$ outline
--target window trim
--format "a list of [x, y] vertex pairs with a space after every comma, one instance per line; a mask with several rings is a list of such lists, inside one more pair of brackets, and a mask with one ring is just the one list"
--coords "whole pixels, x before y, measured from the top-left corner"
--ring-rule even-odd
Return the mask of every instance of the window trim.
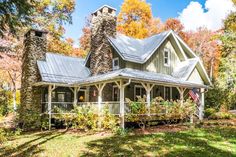
[[[165, 48], [163, 52], [163, 60], [164, 66], [169, 67], [170, 65], [170, 50]], [[165, 63], [165, 59], [166, 59], [165, 55], [166, 51], [168, 55], [167, 58], [167, 63]]]
[[[119, 58], [117, 57], [115, 58], [113, 58], [112, 62], [112, 66], [113, 70], [118, 70], [120, 68], [119, 65]], [[116, 60], [118, 63], [118, 65], [116, 67], [114, 64]]]

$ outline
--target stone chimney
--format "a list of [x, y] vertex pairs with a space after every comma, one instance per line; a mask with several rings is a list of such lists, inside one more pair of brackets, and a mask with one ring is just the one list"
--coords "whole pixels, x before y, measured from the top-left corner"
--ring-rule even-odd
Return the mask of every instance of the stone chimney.
[[92, 22], [91, 29], [91, 48], [90, 53], [91, 51], [90, 62], [90, 67], [92, 75], [96, 75], [98, 74], [105, 73], [112, 70], [112, 48], [109, 42], [108, 41], [107, 36], [115, 36], [116, 34], [116, 9], [106, 5], [104, 5], [92, 13], [92, 17], [91, 24]]
[[35, 87], [34, 84], [39, 81], [40, 81], [40, 76], [39, 71], [37, 65], [37, 60], [44, 60], [46, 55], [47, 49], [47, 39], [46, 35], [47, 33], [46, 31], [31, 29], [25, 34], [24, 45], [24, 52], [22, 60], [22, 68], [21, 89], [21, 95], [20, 116], [20, 120], [23, 127], [29, 128], [33, 122], [34, 126], [40, 126], [40, 114], [42, 110], [41, 107], [41, 88], [39, 87]]

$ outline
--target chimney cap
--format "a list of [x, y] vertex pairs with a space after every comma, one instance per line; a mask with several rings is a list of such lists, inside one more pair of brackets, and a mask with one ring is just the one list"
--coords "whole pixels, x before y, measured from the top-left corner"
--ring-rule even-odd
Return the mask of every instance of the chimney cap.
[[40, 29], [30, 28], [27, 32], [27, 33], [32, 31], [37, 32], [39, 32], [46, 33], [47, 35], [48, 31], [44, 29]]
[[106, 8], [116, 11], [117, 9], [108, 5], [104, 5], [100, 7], [93, 12], [92, 11], [92, 15], [97, 13], [97, 12], [102, 10], [102, 9], [106, 7]]

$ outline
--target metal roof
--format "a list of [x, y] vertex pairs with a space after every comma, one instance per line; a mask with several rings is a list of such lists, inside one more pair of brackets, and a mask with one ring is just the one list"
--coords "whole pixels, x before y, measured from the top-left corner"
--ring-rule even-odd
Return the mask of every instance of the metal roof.
[[188, 59], [185, 61], [179, 63], [179, 64], [174, 70], [172, 74], [173, 77], [183, 79], [181, 80], [186, 80], [191, 73], [194, 69], [199, 60], [196, 58], [192, 58], [194, 59]]
[[119, 54], [124, 60], [139, 63], [145, 63], [147, 60], [156, 50], [168, 36], [172, 31], [166, 31], [144, 39], [137, 39], [129, 37], [119, 33], [114, 37], [108, 37], [109, 41]]
[[81, 80], [87, 78], [89, 75], [90, 77], [90, 72], [88, 68], [84, 66], [84, 59], [80, 58], [70, 57], [58, 54], [48, 53], [46, 53], [46, 60], [44, 61], [37, 61], [37, 64], [41, 75], [42, 81], [48, 82], [59, 83], [73, 83], [79, 80]]
[[127, 68], [123, 68], [125, 69], [121, 69], [113, 71], [107, 73], [89, 77], [83, 80], [80, 80], [74, 84], [87, 84], [94, 83], [102, 81], [107, 81], [113, 79], [123, 78], [136, 80], [140, 80], [154, 82], [167, 85], [174, 85], [178, 86], [180, 85], [188, 87], [206, 87], [205, 85], [197, 84], [192, 82], [181, 80], [183, 79], [173, 77], [173, 76], [160, 73], [151, 72], [138, 70]]

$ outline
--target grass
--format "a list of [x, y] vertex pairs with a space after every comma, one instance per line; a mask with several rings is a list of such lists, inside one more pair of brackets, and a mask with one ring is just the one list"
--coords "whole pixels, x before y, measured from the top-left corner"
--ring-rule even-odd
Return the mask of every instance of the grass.
[[180, 156], [201, 156], [224, 157], [236, 156], [236, 126], [209, 126], [205, 128], [195, 128], [174, 132], [158, 132], [145, 135], [140, 133], [136, 135], [132, 134], [125, 136], [116, 136], [108, 133], [90, 134], [92, 135], [79, 133], [63, 131], [39, 132], [26, 133], [22, 135], [14, 137], [3, 144], [0, 148], [0, 156], [57, 156], [55, 157], [62, 156], [168, 156], [173, 157]]

